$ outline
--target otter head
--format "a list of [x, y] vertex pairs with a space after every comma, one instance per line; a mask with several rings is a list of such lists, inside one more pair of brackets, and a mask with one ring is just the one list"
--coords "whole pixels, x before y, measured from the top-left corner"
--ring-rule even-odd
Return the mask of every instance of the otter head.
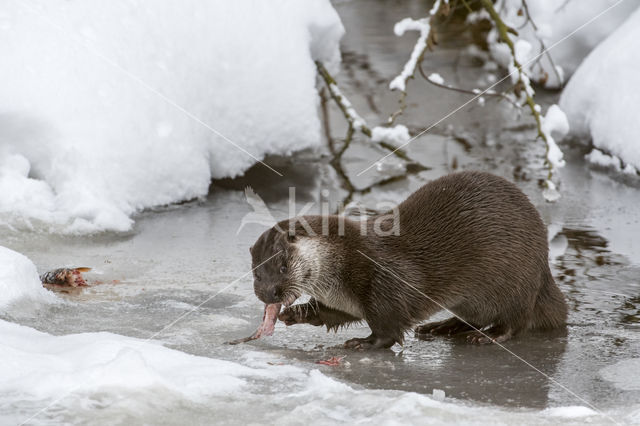
[[283, 227], [275, 226], [262, 234], [250, 249], [252, 257], [252, 265], [254, 277], [254, 291], [257, 297], [266, 304], [280, 303], [289, 306], [304, 293], [309, 293], [309, 287], [317, 278], [319, 273], [320, 253], [315, 248], [314, 237], [304, 236], [283, 231]]

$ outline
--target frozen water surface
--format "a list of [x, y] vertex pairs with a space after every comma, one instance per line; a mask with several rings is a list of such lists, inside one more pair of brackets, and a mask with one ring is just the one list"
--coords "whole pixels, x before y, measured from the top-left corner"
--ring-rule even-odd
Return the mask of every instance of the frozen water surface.
[[[1, 230], [1, 244], [28, 256], [42, 272], [62, 265], [94, 267], [86, 276], [95, 285], [78, 294], [60, 295], [64, 303], [37, 305], [22, 302], [0, 313], [2, 375], [13, 379], [0, 385], [0, 423], [87, 423], [282, 424], [359, 422], [373, 424], [441, 423], [486, 424], [581, 424], [640, 423], [640, 256], [639, 181], [591, 168], [585, 162], [583, 145], [563, 146], [567, 165], [562, 171], [561, 199], [556, 204], [545, 204], [540, 190], [542, 147], [532, 142], [533, 129], [512, 117], [506, 108], [486, 109], [474, 104], [412, 143], [408, 152], [431, 169], [366, 194], [365, 203], [402, 198], [428, 180], [455, 169], [487, 169], [513, 180], [528, 194], [549, 226], [553, 272], [571, 308], [567, 335], [527, 335], [505, 343], [506, 350], [495, 345], [479, 347], [448, 339], [420, 341], [407, 334], [406, 344], [390, 351], [354, 352], [340, 348], [345, 339], [369, 333], [365, 326], [332, 333], [309, 326], [286, 327], [278, 322], [274, 336], [238, 346], [224, 345], [229, 340], [250, 335], [261, 321], [262, 305], [253, 295], [248, 248], [265, 228], [251, 223], [237, 233], [242, 217], [251, 210], [241, 189], [250, 184], [279, 218], [288, 216], [288, 186], [296, 186], [299, 206], [319, 198], [320, 188], [329, 188], [337, 199], [340, 193], [333, 170], [314, 154], [300, 153], [293, 159], [272, 158], [268, 161], [285, 175], [281, 178], [259, 164], [240, 179], [215, 181], [206, 199], [137, 214], [133, 231], [125, 234], [103, 234], [87, 237], [52, 236], [37, 229], [30, 233]], [[372, 3], [351, 2], [336, 6], [346, 26], [354, 31], [345, 37], [343, 71], [338, 77], [345, 93], [369, 122], [376, 123], [377, 111], [393, 111], [396, 95], [378, 95], [410, 51], [412, 41], [387, 36], [397, 19], [423, 12], [415, 3], [389, 10]], [[468, 98], [416, 80], [410, 82], [410, 106], [403, 121], [412, 133], [436, 120]], [[445, 44], [429, 57], [427, 72], [462, 78], [479, 74], [471, 62], [458, 58], [457, 47]], [[393, 169], [373, 170], [356, 179], [354, 174], [378, 158], [380, 153], [357, 144], [344, 155], [347, 168], [361, 187]], [[331, 113], [334, 136], [342, 134], [340, 115]], [[335, 356], [346, 356], [336, 367], [315, 364]], [[551, 92], [543, 100], [550, 105], [558, 99]]]

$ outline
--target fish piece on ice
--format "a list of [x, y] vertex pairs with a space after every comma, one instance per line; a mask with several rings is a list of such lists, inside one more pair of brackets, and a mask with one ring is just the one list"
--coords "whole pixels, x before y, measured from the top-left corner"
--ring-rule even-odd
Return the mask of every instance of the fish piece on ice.
[[228, 344], [233, 345], [246, 342], [257, 339], [263, 336], [270, 336], [273, 334], [277, 320], [277, 316], [281, 309], [282, 304], [278, 303], [273, 304], [266, 304], [265, 307], [262, 322], [256, 331], [251, 336], [227, 342]]
[[58, 286], [65, 287], [79, 287], [88, 286], [82, 275], [83, 272], [87, 272], [91, 270], [91, 268], [85, 267], [78, 267], [76, 268], [59, 268], [45, 273], [40, 276], [40, 280], [45, 287], [54, 287]]

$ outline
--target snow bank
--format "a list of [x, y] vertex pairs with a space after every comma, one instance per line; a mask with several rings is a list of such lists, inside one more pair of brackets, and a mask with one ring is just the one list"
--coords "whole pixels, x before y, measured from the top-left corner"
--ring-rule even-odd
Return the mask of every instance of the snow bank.
[[132, 228], [131, 215], [142, 209], [206, 195], [211, 178], [237, 176], [268, 154], [284, 154], [319, 144], [320, 138], [314, 58], [323, 61], [332, 72], [339, 62], [339, 42], [344, 30], [329, 0], [264, 2], [247, 0], [229, 2], [116, 0], [111, 2], [91, 1], [38, 0], [27, 2], [8, 2], [0, 12], [0, 54], [6, 66], [0, 67], [0, 220], [12, 224], [45, 222], [53, 231], [68, 232], [123, 231]]
[[[496, 8], [507, 25], [517, 29], [518, 37], [511, 35], [517, 45], [519, 41], [527, 44], [532, 57], [538, 55], [542, 49], [541, 40], [553, 59], [553, 64], [545, 54], [539, 62], [535, 59], [528, 64], [528, 74], [535, 80], [543, 83], [548, 87], [559, 87], [565, 79], [565, 75], [572, 73], [589, 51], [621, 24], [631, 12], [638, 7], [637, 2], [613, 0], [591, 0], [587, 2], [547, 0], [527, 0], [529, 14], [535, 26], [526, 23], [527, 15], [520, 0], [501, 0], [496, 3]], [[507, 68], [509, 64], [509, 56], [507, 46], [497, 44], [498, 37], [496, 31], [492, 31], [488, 38], [493, 58], [502, 66]], [[485, 11], [470, 17], [473, 21], [487, 16]]]
[[[561, 106], [568, 116], [572, 131], [577, 136], [590, 136], [596, 147], [621, 159], [624, 164], [622, 168], [629, 164], [636, 169], [640, 169], [640, 120], [638, 120], [638, 100], [640, 96], [640, 81], [637, 76], [637, 71], [640, 66], [640, 50], [636, 47], [640, 36], [640, 9], [631, 15], [625, 23], [595, 49], [583, 62], [565, 88], [560, 101]], [[596, 153], [593, 157], [593, 162], [602, 160]]]
[[606, 169], [611, 169], [616, 172], [620, 172], [631, 175], [635, 175], [639, 172], [634, 166], [628, 163], [623, 167], [621, 160], [617, 157], [606, 154], [599, 150], [594, 148], [590, 153], [585, 156], [586, 160], [593, 165], [599, 167]]
[[[603, 420], [601, 416], [586, 407], [561, 407], [540, 411], [532, 410], [516, 411], [490, 406], [477, 406], [448, 398], [444, 395], [435, 398], [410, 392], [358, 389], [328, 377], [313, 364], [308, 368], [286, 365], [289, 361], [261, 352], [248, 352], [236, 357], [238, 362], [196, 356], [165, 347], [153, 342], [107, 333], [89, 333], [55, 336], [27, 327], [0, 320], [0, 359], [0, 418], [12, 423], [21, 422], [53, 403], [48, 412], [39, 414], [38, 420], [54, 422], [64, 417], [65, 422], [84, 423], [102, 419], [102, 423], [111, 424], [117, 419], [122, 423], [143, 418], [150, 423], [162, 423], [170, 413], [178, 413], [186, 423], [200, 423], [215, 416], [222, 423], [253, 424], [257, 421], [286, 424], [334, 424], [338, 422], [372, 424], [410, 424], [422, 422], [476, 424], [481, 418], [491, 418], [497, 424], [539, 424], [545, 417], [552, 422], [568, 418], [578, 418], [578, 422]], [[203, 420], [193, 416], [200, 412]]]
[[4, 247], [0, 246], [0, 311], [3, 311], [16, 302], [22, 299], [29, 299], [30, 302], [51, 302], [56, 300], [55, 296], [43, 287], [39, 278], [35, 265], [26, 257], [21, 254]]
[[0, 333], [3, 337], [0, 343], [0, 357], [3, 361], [0, 366], [0, 394], [40, 399], [58, 398], [70, 393], [88, 393], [111, 390], [137, 390], [144, 389], [174, 392], [187, 399], [196, 400], [215, 395], [223, 395], [242, 389], [246, 384], [243, 376], [260, 377], [267, 373], [231, 362], [195, 356], [167, 348], [156, 343], [109, 333], [86, 333], [61, 336], [54, 336], [23, 326], [0, 320]]

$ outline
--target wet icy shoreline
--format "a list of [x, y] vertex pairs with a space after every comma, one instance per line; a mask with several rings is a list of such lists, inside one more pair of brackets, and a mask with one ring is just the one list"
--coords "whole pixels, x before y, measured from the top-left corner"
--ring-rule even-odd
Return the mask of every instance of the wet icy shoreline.
[[[477, 415], [497, 417], [505, 422], [584, 422], [585, 417], [570, 419], [550, 415], [546, 408], [586, 405], [497, 347], [476, 347], [441, 339], [424, 342], [409, 337], [403, 350], [368, 353], [349, 353], [338, 347], [347, 338], [368, 333], [363, 326], [334, 334], [309, 326], [287, 328], [278, 323], [274, 337], [231, 348], [223, 342], [249, 334], [259, 323], [262, 307], [253, 294], [250, 275], [224, 289], [251, 267], [247, 249], [263, 228], [251, 224], [235, 235], [240, 218], [250, 210], [239, 191], [215, 188], [208, 200], [146, 213], [137, 218], [136, 230], [128, 236], [103, 235], [87, 238], [56, 237], [44, 234], [2, 234], [6, 245], [28, 255], [43, 270], [59, 265], [78, 264], [94, 266], [88, 280], [105, 282], [74, 296], [65, 297], [68, 303], [35, 307], [23, 303], [0, 317], [55, 335], [104, 331], [146, 339], [186, 312], [194, 311], [152, 339], [182, 352], [268, 370], [272, 378], [266, 383], [251, 374], [243, 391], [208, 398], [203, 406], [155, 386], [132, 389], [129, 408], [115, 395], [128, 395], [126, 390], [75, 393], [58, 406], [43, 414], [37, 422], [80, 422], [102, 412], [104, 420], [144, 418], [146, 422], [179, 416], [202, 422], [214, 413], [235, 424], [259, 420], [241, 413], [257, 411], [245, 405], [250, 401], [275, 421], [283, 417], [293, 424], [307, 417], [299, 411], [298, 417], [285, 417], [299, 403], [328, 423], [368, 418], [401, 422], [428, 416], [438, 422], [479, 423]], [[633, 363], [640, 348], [638, 329], [639, 254], [632, 237], [638, 224], [630, 208], [639, 195], [600, 171], [588, 171], [579, 155], [572, 155], [563, 179], [566, 203], [552, 205], [536, 202], [547, 222], [556, 224], [560, 230], [552, 243], [554, 275], [571, 305], [569, 336], [529, 336], [509, 342], [508, 348], [619, 421], [638, 421], [638, 388], [629, 387], [629, 362]], [[34, 413], [48, 400], [20, 402], [6, 395], [0, 397], [0, 412], [5, 420]], [[273, 188], [270, 205], [285, 215], [284, 192], [287, 183]], [[349, 366], [331, 367], [315, 365], [316, 360], [345, 355]], [[446, 391], [445, 406], [430, 400], [434, 388]], [[348, 394], [369, 408], [339, 406]], [[168, 407], [157, 408], [154, 394], [166, 395]], [[525, 183], [524, 188], [535, 201], [538, 189], [535, 184]], [[588, 419], [595, 423], [610, 423], [606, 418], [595, 416]], [[597, 193], [608, 199], [606, 205], [598, 201]], [[280, 372], [296, 371], [292, 378]], [[197, 305], [223, 290], [202, 306]], [[309, 197], [316, 193], [309, 184]], [[584, 411], [569, 411], [577, 416]], [[397, 411], [396, 404], [407, 408]]]

